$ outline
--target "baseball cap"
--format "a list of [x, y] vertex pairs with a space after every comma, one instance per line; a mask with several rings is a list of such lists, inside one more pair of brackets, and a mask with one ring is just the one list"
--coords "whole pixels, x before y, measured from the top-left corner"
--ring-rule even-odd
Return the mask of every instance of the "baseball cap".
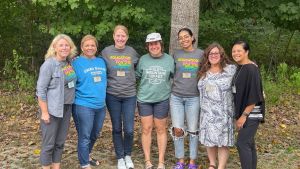
[[161, 35], [158, 33], [152, 33], [148, 34], [146, 38], [146, 42], [152, 42], [162, 40]]

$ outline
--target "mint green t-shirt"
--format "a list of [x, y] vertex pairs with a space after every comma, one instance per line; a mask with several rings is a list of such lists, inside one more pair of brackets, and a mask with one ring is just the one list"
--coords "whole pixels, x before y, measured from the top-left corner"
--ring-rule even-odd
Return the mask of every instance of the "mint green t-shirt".
[[138, 89], [137, 99], [139, 102], [143, 102], [152, 103], [163, 101], [169, 98], [171, 91], [171, 77], [173, 76], [174, 70], [174, 58], [169, 55], [165, 53], [161, 56], [162, 57], [156, 58], [153, 57], [148, 54], [144, 55], [141, 57], [137, 66], [136, 75], [140, 80], [140, 83]]

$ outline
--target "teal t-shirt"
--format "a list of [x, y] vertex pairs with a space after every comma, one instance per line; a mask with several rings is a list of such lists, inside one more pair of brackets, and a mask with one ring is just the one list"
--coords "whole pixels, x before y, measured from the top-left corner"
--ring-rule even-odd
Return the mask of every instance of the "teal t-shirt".
[[137, 99], [139, 102], [143, 102], [152, 103], [163, 101], [169, 98], [171, 90], [171, 77], [173, 76], [174, 70], [174, 58], [169, 55], [165, 53], [161, 56], [162, 57], [156, 58], [153, 57], [148, 54], [142, 56], [137, 66], [136, 75], [140, 80], [140, 83], [138, 89]]

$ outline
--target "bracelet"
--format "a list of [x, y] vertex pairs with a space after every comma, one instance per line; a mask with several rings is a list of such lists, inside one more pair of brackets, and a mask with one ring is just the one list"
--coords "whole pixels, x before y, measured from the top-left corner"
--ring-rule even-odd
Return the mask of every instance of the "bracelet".
[[248, 117], [250, 113], [243, 112], [242, 115], [246, 116], [247, 117]]

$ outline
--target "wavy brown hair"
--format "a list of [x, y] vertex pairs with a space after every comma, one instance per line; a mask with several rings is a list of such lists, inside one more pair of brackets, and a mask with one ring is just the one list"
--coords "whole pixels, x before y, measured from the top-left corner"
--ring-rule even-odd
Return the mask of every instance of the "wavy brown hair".
[[203, 59], [200, 63], [200, 68], [201, 68], [198, 73], [198, 77], [199, 79], [205, 77], [207, 71], [210, 69], [211, 65], [208, 58], [210, 51], [214, 48], [218, 48], [220, 53], [220, 57], [221, 61], [220, 60], [221, 66], [221, 70], [222, 72], [224, 68], [227, 64], [231, 64], [232, 63], [228, 58], [223, 47], [218, 43], [214, 42], [207, 47], [204, 52]]

